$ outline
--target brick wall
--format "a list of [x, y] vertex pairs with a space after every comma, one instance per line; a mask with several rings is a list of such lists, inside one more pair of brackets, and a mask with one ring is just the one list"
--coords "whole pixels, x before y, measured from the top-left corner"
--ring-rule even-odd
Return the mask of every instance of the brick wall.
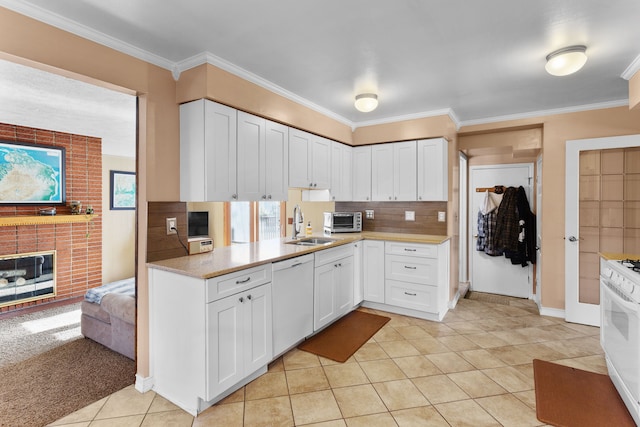
[[[95, 211], [96, 217], [89, 223], [81, 223], [46, 225], [12, 226], [0, 227], [0, 255], [42, 251], [55, 249], [57, 253], [56, 269], [57, 281], [57, 297], [0, 308], [0, 313], [40, 304], [82, 296], [87, 289], [102, 285], [102, 166], [101, 139], [98, 138], [0, 123], [0, 140], [64, 147], [66, 151], [66, 196], [67, 206], [56, 206], [57, 214], [70, 214], [68, 203], [72, 200], [81, 200], [83, 208], [91, 204]], [[45, 206], [4, 206], [0, 205], [0, 216], [36, 215], [38, 209]]]

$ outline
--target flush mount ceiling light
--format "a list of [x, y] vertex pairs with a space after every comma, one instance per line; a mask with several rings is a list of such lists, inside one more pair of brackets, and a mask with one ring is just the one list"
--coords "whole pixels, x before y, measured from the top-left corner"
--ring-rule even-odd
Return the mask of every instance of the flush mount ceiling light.
[[377, 108], [378, 104], [378, 98], [377, 94], [371, 93], [365, 93], [356, 95], [355, 100], [355, 108], [362, 112], [368, 112], [372, 111]]
[[576, 72], [582, 68], [587, 61], [586, 50], [586, 46], [580, 45], [576, 45], [563, 48], [550, 53], [546, 58], [547, 62], [545, 68], [548, 73], [555, 76], [565, 76]]

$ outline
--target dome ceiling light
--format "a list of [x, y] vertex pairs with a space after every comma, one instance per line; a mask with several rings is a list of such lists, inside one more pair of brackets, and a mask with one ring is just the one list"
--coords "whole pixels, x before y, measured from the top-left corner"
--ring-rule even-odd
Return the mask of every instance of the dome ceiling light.
[[576, 72], [582, 68], [587, 61], [586, 50], [586, 46], [582, 45], [576, 45], [563, 48], [550, 53], [546, 58], [547, 62], [545, 68], [548, 73], [555, 76], [565, 76]]
[[355, 108], [360, 111], [365, 113], [372, 111], [377, 108], [378, 104], [378, 98], [377, 94], [371, 93], [365, 93], [356, 95], [355, 100]]

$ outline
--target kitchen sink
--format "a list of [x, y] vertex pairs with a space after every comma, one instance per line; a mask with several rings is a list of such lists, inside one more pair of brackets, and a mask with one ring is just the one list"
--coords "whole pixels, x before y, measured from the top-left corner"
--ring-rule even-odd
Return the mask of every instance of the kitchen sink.
[[308, 238], [303, 238], [298, 240], [287, 242], [289, 244], [304, 246], [328, 245], [337, 241], [337, 239], [321, 237], [312, 237]]

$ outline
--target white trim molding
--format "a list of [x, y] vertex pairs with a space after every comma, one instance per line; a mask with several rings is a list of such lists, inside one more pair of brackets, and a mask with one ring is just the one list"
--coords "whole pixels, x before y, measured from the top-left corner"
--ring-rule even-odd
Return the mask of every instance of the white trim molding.
[[639, 70], [640, 72], [640, 55], [638, 55], [627, 68], [622, 74], [621, 77], [625, 79], [626, 80], [630, 80]]
[[153, 377], [142, 377], [141, 375], [137, 374], [136, 373], [135, 388], [136, 390], [141, 393], [145, 393], [152, 390], [154, 384], [154, 380]]

